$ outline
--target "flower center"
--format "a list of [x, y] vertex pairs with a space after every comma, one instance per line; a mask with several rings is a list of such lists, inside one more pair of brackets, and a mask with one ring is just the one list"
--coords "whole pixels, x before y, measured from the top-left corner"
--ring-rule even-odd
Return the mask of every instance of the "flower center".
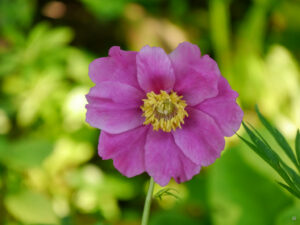
[[176, 92], [171, 91], [170, 95], [164, 91], [160, 91], [160, 94], [155, 94], [152, 90], [152, 92], [147, 93], [147, 98], [143, 100], [144, 104], [140, 107], [143, 111], [143, 115], [145, 119], [144, 125], [152, 124], [154, 130], [158, 131], [160, 129], [166, 132], [171, 132], [171, 129], [175, 131], [177, 127], [181, 128], [181, 124], [184, 124], [184, 118], [188, 116], [188, 114], [185, 110], [186, 105], [187, 107], [186, 101], [182, 100], [182, 96], [178, 96]]

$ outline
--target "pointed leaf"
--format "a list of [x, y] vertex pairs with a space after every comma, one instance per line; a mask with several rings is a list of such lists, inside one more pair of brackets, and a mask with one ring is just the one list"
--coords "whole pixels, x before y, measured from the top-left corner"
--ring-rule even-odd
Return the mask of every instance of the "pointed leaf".
[[277, 153], [273, 151], [269, 144], [265, 144], [262, 140], [253, 133], [245, 123], [242, 123], [246, 131], [254, 144], [251, 143], [243, 138], [239, 136], [247, 145], [251, 148], [263, 159], [274, 169], [275, 169], [285, 182], [292, 187], [294, 187], [294, 185], [287, 173], [281, 168], [280, 164], [281, 160]]
[[288, 186], [287, 185], [280, 182], [277, 183], [288, 191], [293, 195], [297, 197], [298, 198], [300, 198], [300, 194], [298, 193]]
[[300, 194], [300, 176], [291, 168], [283, 162], [280, 162], [281, 169], [282, 168], [283, 168], [293, 181], [294, 182], [294, 186], [298, 191]]
[[299, 128], [297, 131], [295, 143], [295, 147], [298, 161], [298, 162], [300, 166], [300, 133]]
[[258, 136], [259, 136], [262, 141], [270, 148], [271, 148], [271, 147], [262, 135], [258, 132], [256, 128], [253, 127], [255, 126], [253, 126], [249, 123], [247, 123], [257, 135]]
[[278, 162], [274, 162], [273, 160], [269, 160], [269, 156], [268, 158], [265, 153], [259, 148], [255, 145], [250, 142], [237, 134], [240, 139], [246, 144], [257, 154], [267, 163], [274, 169], [277, 170], [278, 164]]
[[[270, 164], [266, 157], [265, 156], [262, 152], [262, 151], [259, 150], [259, 148], [256, 148], [258, 147], [247, 140], [236, 133], [237, 136], [246, 144], [257, 154], [265, 161], [269, 164]], [[272, 164], [271, 166], [273, 167]]]
[[267, 145], [256, 136], [244, 122], [242, 123], [247, 133], [252, 141], [256, 147], [256, 151], [260, 153], [259, 154], [263, 156], [263, 159], [267, 162], [273, 167], [276, 167], [273, 169], [276, 169], [279, 165], [279, 156]]
[[155, 194], [154, 197], [159, 199], [162, 200], [162, 197], [166, 195], [167, 196], [171, 196], [178, 200], [181, 198], [177, 195], [171, 192], [172, 191], [178, 192], [176, 191], [178, 190], [171, 188], [164, 188], [162, 189]]
[[257, 105], [256, 106], [256, 111], [260, 120], [266, 128], [272, 135], [273, 137], [276, 141], [279, 144], [286, 154], [288, 156], [298, 169], [299, 169], [299, 166], [293, 151], [283, 135], [280, 132], [277, 128], [273, 127], [270, 123], [260, 112]]

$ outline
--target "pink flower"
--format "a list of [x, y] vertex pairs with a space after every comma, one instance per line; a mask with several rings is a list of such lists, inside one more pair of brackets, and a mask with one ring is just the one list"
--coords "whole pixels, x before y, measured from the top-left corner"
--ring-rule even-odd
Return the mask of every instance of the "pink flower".
[[179, 183], [189, 180], [196, 174], [200, 172], [201, 167], [211, 165], [219, 156], [225, 145], [224, 136], [230, 137], [239, 129], [243, 115], [241, 108], [236, 103], [237, 93], [231, 89], [226, 79], [222, 77], [215, 61], [207, 55], [201, 56], [199, 48], [191, 43], [183, 42], [173, 52], [167, 55], [162, 48], [145, 46], [139, 52], [125, 51], [115, 46], [110, 49], [109, 56], [97, 59], [90, 64], [89, 71], [90, 77], [95, 84], [86, 97], [88, 101], [86, 120], [92, 126], [102, 130], [99, 141], [98, 150], [100, 156], [104, 159], [113, 159], [114, 166], [125, 176], [130, 177], [146, 172], [161, 186], [165, 186], [172, 177]]

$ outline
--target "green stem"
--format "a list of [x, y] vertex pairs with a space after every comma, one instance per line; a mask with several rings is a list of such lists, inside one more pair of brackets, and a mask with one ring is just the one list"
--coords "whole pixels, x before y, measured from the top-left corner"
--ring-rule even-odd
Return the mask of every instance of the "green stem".
[[155, 182], [154, 181], [152, 177], [150, 179], [149, 187], [145, 202], [144, 207], [142, 219], [142, 224], [140, 225], [148, 225], [148, 222], [150, 213], [150, 209], [151, 203], [153, 192]]

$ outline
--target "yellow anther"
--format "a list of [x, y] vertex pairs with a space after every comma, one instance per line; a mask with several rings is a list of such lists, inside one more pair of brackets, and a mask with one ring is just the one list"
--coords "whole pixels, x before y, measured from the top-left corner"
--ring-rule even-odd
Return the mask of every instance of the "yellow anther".
[[160, 94], [155, 94], [152, 90], [152, 92], [147, 93], [147, 99], [143, 99], [144, 104], [140, 107], [143, 111], [143, 115], [145, 119], [144, 125], [152, 124], [154, 130], [158, 131], [160, 129], [166, 132], [170, 132], [173, 130], [175, 131], [177, 127], [181, 128], [181, 124], [184, 124], [184, 118], [188, 116], [188, 114], [185, 110], [186, 105], [187, 107], [186, 101], [182, 100], [182, 96], [178, 96], [176, 92], [171, 91], [169, 95], [166, 91], [160, 91]]

